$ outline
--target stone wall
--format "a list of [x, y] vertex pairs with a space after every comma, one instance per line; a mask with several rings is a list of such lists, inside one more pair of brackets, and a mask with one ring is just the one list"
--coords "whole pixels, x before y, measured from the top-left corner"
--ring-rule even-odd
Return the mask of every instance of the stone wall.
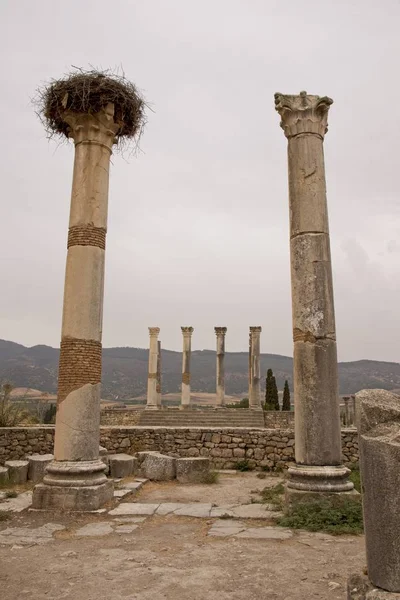
[[276, 429], [285, 428], [294, 428], [294, 411], [264, 411], [264, 419], [265, 427], [269, 429], [270, 428]]
[[[190, 456], [209, 456], [215, 468], [234, 468], [238, 461], [246, 460], [251, 468], [282, 467], [294, 461], [294, 429], [198, 428], [128, 427], [117, 427], [101, 427], [101, 443], [111, 453], [123, 452], [132, 454], [144, 450], [154, 450], [181, 457]], [[0, 428], [0, 464], [4, 464], [6, 460], [23, 458], [26, 454], [39, 453], [43, 454], [52, 452], [53, 446], [54, 426], [38, 426], [32, 427]], [[342, 447], [345, 464], [358, 463], [358, 437], [355, 429], [342, 430]]]
[[124, 408], [116, 409], [106, 409], [102, 410], [100, 415], [101, 419], [101, 425], [104, 426], [110, 425], [113, 426], [119, 425], [124, 426], [133, 426], [138, 425], [140, 418], [141, 413], [144, 409], [144, 407], [139, 408], [135, 408], [129, 409]]

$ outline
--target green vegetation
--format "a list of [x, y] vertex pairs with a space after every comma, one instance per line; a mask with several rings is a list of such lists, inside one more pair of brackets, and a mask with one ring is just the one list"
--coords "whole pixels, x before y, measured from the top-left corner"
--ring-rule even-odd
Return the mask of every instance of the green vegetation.
[[235, 468], [236, 470], [244, 472], [253, 470], [251, 466], [249, 464], [247, 460], [242, 460], [237, 462]]
[[44, 414], [43, 421], [44, 424], [51, 424], [55, 423], [55, 418], [57, 410], [55, 404], [51, 404]]
[[25, 411], [15, 402], [11, 401], [11, 394], [13, 387], [10, 383], [0, 384], [0, 427], [13, 427], [18, 425], [25, 417]]
[[349, 476], [349, 479], [354, 485], [355, 490], [361, 493], [361, 477], [360, 470], [358, 465], [353, 465], [355, 466], [351, 468], [351, 472]]
[[273, 506], [274, 510], [281, 510], [284, 504], [284, 500], [283, 496], [285, 489], [284, 484], [281, 482], [272, 487], [267, 487], [262, 490], [261, 495], [261, 503], [269, 504]]
[[283, 398], [282, 411], [291, 411], [290, 392], [288, 382], [289, 381], [285, 380], [283, 395]]
[[226, 404], [226, 407], [229, 408], [249, 408], [249, 400], [246, 396], [245, 398], [243, 398], [237, 403]]
[[265, 404], [265, 410], [280, 410], [279, 403], [278, 395], [278, 391], [275, 377], [274, 377], [272, 369], [268, 369], [267, 374], [266, 381]]
[[12, 490], [9, 490], [5, 492], [5, 497], [8, 498], [16, 498], [18, 496], [17, 492]]
[[335, 535], [348, 534], [361, 534], [363, 531], [363, 525], [362, 506], [359, 499], [338, 497], [301, 503], [293, 507], [290, 515], [285, 515], [277, 520], [278, 525], [295, 529], [303, 529], [314, 532], [320, 531]]

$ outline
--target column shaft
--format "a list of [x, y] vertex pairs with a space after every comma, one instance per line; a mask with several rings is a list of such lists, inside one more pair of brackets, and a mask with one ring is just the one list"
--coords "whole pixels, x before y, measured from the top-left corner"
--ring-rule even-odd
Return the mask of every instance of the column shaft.
[[249, 398], [249, 408], [254, 409], [261, 409], [261, 396], [260, 351], [260, 339], [261, 327], [250, 327], [250, 338], [249, 359], [250, 375]]
[[191, 356], [191, 338], [193, 331], [193, 327], [181, 327], [182, 332], [183, 336], [183, 345], [182, 368], [182, 387], [181, 404], [181, 408], [186, 408], [190, 405], [191, 385], [191, 372], [190, 368]]
[[161, 343], [162, 342], [158, 341], [157, 372], [157, 405], [160, 409], [161, 408], [162, 402], [162, 393], [161, 372]]
[[146, 409], [155, 411], [158, 407], [158, 400], [157, 383], [158, 373], [157, 375], [158, 367], [158, 337], [160, 329], [157, 327], [149, 327], [150, 342], [149, 349], [148, 376], [147, 397]]
[[217, 346], [216, 353], [216, 406], [224, 406], [225, 402], [225, 368], [224, 364], [225, 360], [225, 336], [227, 329], [226, 327], [215, 327], [216, 339]]

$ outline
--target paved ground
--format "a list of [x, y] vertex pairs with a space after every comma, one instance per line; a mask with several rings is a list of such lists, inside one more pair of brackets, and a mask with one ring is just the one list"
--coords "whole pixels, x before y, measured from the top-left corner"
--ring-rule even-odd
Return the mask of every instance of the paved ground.
[[[60, 515], [25, 511], [12, 514], [11, 519], [0, 523], [0, 597], [5, 600], [29, 598], [52, 600], [272, 600], [346, 599], [345, 584], [348, 574], [362, 571], [365, 562], [363, 537], [344, 536], [336, 538], [328, 535], [298, 532], [277, 528], [270, 519], [188, 517], [178, 513], [141, 515], [112, 515], [108, 513], [85, 515]], [[249, 504], [251, 490], [276, 483], [277, 479], [259, 480], [253, 474], [222, 477], [219, 484], [204, 486], [146, 484], [138, 494], [124, 496], [117, 506], [153, 504], [159, 508], [169, 502], [201, 507], [217, 504]]]

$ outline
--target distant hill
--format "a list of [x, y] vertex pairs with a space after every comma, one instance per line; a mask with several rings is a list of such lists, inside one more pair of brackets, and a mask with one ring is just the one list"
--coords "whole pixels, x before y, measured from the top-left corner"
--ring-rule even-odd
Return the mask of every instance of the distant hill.
[[[10, 381], [17, 387], [34, 389], [52, 393], [56, 393], [59, 350], [45, 345], [38, 345], [30, 348], [8, 341], [0, 340], [0, 378]], [[146, 394], [148, 350], [137, 348], [103, 348], [103, 382], [102, 397], [106, 399], [117, 399], [122, 400]], [[339, 363], [339, 381], [341, 394], [350, 394], [366, 388], [381, 388], [390, 390], [400, 387], [400, 364], [369, 360], [361, 360], [355, 362]], [[210, 350], [192, 351], [192, 391], [210, 393], [215, 392], [215, 352]], [[242, 396], [248, 392], [248, 354], [243, 352], [225, 354], [226, 394]], [[162, 350], [162, 386], [164, 394], [179, 392], [181, 379], [181, 353], [167, 350]], [[264, 377], [268, 368], [272, 368], [277, 379], [278, 388], [283, 389], [284, 380], [287, 379], [292, 390], [292, 358], [273, 354], [261, 354], [261, 371]]]

